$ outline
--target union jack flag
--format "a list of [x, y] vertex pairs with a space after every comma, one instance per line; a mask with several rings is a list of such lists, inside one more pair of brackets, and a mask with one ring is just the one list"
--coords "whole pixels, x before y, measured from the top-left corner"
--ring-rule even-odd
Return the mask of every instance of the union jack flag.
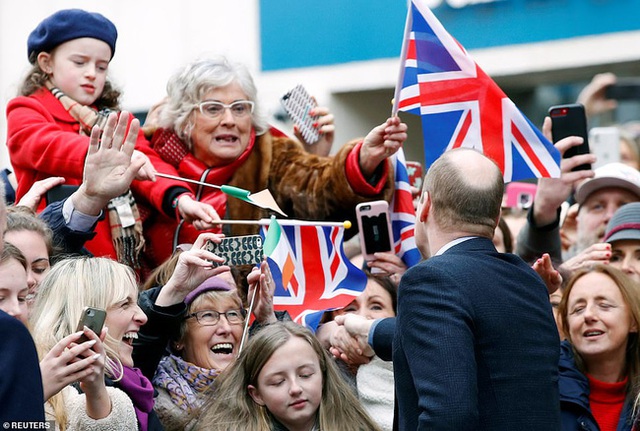
[[421, 115], [425, 151], [426, 167], [430, 166], [444, 151], [459, 147], [475, 148], [494, 160], [501, 169], [505, 182], [537, 177], [560, 177], [560, 153], [519, 110], [497, 85], [474, 61], [465, 50], [445, 29], [422, 0], [412, 0], [408, 14], [402, 53], [402, 65], [394, 101], [394, 112], [400, 110]]
[[261, 232], [265, 239], [264, 250], [276, 287], [274, 295], [274, 310], [279, 311], [288, 311], [295, 321], [306, 326], [315, 331], [324, 312], [346, 306], [365, 289], [367, 281], [366, 275], [348, 260], [342, 247], [344, 227], [311, 225], [307, 222], [287, 220], [287, 225], [281, 225], [273, 218], [268, 228], [264, 226]]
[[401, 148], [392, 158], [395, 175], [395, 190], [390, 207], [391, 209], [390, 213], [394, 242], [394, 248], [395, 254], [401, 258], [408, 267], [415, 265], [421, 260], [421, 256], [416, 246], [414, 229], [415, 223], [415, 212], [406, 165], [404, 153]]

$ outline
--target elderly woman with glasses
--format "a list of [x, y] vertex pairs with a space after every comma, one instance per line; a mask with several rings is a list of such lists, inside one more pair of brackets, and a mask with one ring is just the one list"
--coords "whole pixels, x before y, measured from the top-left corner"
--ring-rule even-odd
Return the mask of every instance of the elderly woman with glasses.
[[[196, 61], [186, 66], [170, 79], [167, 86], [167, 98], [158, 115], [158, 128], [148, 144], [136, 147], [148, 156], [158, 172], [215, 185], [232, 185], [255, 193], [268, 188], [281, 209], [291, 217], [302, 219], [351, 219], [356, 204], [362, 201], [389, 199], [393, 190], [393, 177], [387, 158], [398, 150], [406, 138], [407, 126], [395, 117], [376, 127], [365, 138], [345, 144], [334, 157], [321, 157], [307, 153], [299, 142], [270, 130], [257, 100], [257, 90], [247, 68], [221, 57]], [[267, 215], [266, 211], [239, 199], [229, 198], [218, 189], [173, 179], [159, 178], [154, 183], [140, 182], [132, 184], [137, 200], [146, 203], [154, 209], [145, 221], [146, 251], [152, 267], [168, 258], [177, 244], [193, 242], [199, 231], [221, 232], [220, 219], [258, 219]], [[257, 233], [258, 226], [246, 225], [226, 226], [226, 233], [236, 235]]]
[[[142, 292], [139, 298], [139, 305], [148, 317], [147, 324], [141, 328], [134, 343], [133, 357], [137, 367], [151, 380], [158, 394], [155, 400], [154, 409], [166, 430], [183, 430], [191, 422], [193, 414], [200, 408], [218, 375], [235, 361], [240, 352], [245, 326], [246, 312], [230, 271], [230, 267], [225, 265], [211, 267], [211, 261], [221, 263], [222, 259], [204, 248], [205, 241], [220, 242], [221, 234], [202, 233], [190, 249], [180, 253], [174, 271], [164, 286], [158, 286]], [[263, 263], [260, 267], [249, 274], [247, 281], [250, 286], [249, 295], [256, 297], [252, 311], [258, 325], [264, 325], [277, 321], [273, 310], [272, 297], [275, 287], [267, 264]]]

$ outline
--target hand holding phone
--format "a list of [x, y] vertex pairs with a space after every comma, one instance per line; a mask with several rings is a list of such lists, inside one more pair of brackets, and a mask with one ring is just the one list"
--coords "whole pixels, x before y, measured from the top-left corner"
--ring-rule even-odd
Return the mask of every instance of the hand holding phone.
[[286, 111], [298, 126], [302, 136], [308, 144], [315, 144], [320, 138], [320, 134], [314, 125], [318, 120], [319, 116], [313, 116], [309, 115], [310, 110], [317, 106], [315, 99], [310, 96], [302, 85], [298, 85], [281, 97], [281, 101]]
[[356, 206], [356, 212], [361, 249], [363, 256], [366, 261], [375, 259], [374, 253], [393, 251], [393, 240], [388, 205], [387, 201], [382, 200], [369, 202], [361, 203]]
[[[106, 317], [106, 310], [92, 307], [84, 307], [77, 326], [77, 331], [83, 331], [85, 326], [92, 330], [96, 335], [100, 336]], [[82, 334], [76, 344], [80, 344], [89, 340], [85, 334]]]
[[[564, 153], [563, 158], [570, 158], [576, 155], [588, 154], [590, 153], [587, 129], [587, 123], [584, 106], [580, 104], [568, 104], [549, 107], [549, 115], [552, 121], [552, 135], [554, 144], [563, 139], [570, 136], [578, 136], [583, 138], [583, 143], [578, 146], [571, 147]], [[591, 170], [591, 164], [582, 164], [572, 169], [572, 171], [583, 170]]]

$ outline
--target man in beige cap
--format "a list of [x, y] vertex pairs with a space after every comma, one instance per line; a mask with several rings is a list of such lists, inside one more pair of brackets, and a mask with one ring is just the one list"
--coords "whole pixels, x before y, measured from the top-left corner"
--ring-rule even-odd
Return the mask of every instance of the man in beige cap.
[[575, 200], [579, 207], [576, 219], [576, 231], [575, 240], [567, 252], [562, 254], [560, 239], [559, 213], [561, 204], [569, 198], [572, 183], [562, 179], [550, 179], [540, 180], [533, 206], [529, 214], [527, 226], [520, 233], [517, 252], [527, 260], [535, 259], [544, 253], [549, 253], [555, 261], [564, 260], [563, 269], [573, 271], [583, 266], [599, 262], [608, 262], [611, 256], [611, 246], [603, 241], [607, 224], [617, 209], [628, 203], [640, 201], [640, 171], [620, 163], [610, 163], [595, 170], [592, 177], [578, 181], [574, 196]]

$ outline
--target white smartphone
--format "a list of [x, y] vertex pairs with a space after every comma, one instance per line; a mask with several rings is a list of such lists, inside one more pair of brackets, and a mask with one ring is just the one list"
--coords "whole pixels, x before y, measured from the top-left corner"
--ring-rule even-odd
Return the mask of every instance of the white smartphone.
[[302, 85], [298, 85], [281, 97], [281, 101], [285, 109], [294, 122], [299, 128], [301, 134], [307, 144], [315, 144], [320, 138], [319, 131], [314, 127], [314, 123], [318, 120], [319, 116], [313, 116], [309, 115], [309, 111], [317, 106], [315, 99], [310, 96]]
[[594, 169], [609, 163], [620, 162], [620, 135], [619, 130], [615, 127], [592, 127], [589, 132], [590, 150], [597, 158], [596, 162], [592, 165]]
[[390, 219], [388, 203], [383, 200], [361, 203], [356, 206], [356, 212], [361, 249], [363, 256], [365, 260], [374, 260], [374, 252], [387, 252], [393, 250], [393, 240]]

